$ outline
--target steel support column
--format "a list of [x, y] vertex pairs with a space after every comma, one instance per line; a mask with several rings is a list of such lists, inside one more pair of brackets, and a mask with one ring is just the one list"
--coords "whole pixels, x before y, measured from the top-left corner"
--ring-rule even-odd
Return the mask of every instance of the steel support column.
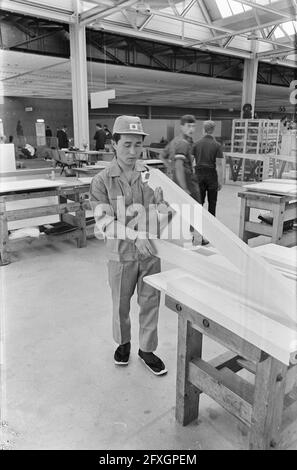
[[77, 24], [69, 26], [70, 36], [70, 52], [71, 64], [72, 86], [73, 119], [74, 133], [74, 145], [82, 149], [84, 144], [89, 145], [89, 126], [88, 103], [87, 63], [86, 56], [86, 28]]
[[245, 59], [244, 64], [243, 84], [242, 91], [242, 97], [241, 116], [242, 118], [243, 112], [242, 108], [244, 104], [249, 103], [252, 105], [252, 116], [254, 115], [255, 109], [256, 89], [257, 81], [258, 63], [258, 59]]

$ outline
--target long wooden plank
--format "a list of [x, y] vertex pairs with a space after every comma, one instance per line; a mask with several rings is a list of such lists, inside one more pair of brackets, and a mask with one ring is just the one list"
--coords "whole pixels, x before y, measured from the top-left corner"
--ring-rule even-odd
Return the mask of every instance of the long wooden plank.
[[257, 234], [266, 236], [271, 237], [272, 235], [272, 226], [268, 224], [257, 222], [246, 221], [245, 224], [245, 230], [253, 233], [257, 233]]
[[37, 179], [32, 180], [28, 180], [10, 181], [1, 181], [0, 188], [0, 193], [6, 193], [16, 191], [22, 191], [34, 189], [38, 189], [54, 187], [58, 187], [67, 184], [62, 180], [57, 180]]
[[16, 210], [11, 211], [7, 211], [7, 221], [12, 221], [35, 217], [39, 217], [51, 215], [62, 214], [70, 212], [74, 212], [80, 209], [80, 203], [68, 203], [66, 204], [55, 205], [49, 206], [43, 206], [31, 208]]
[[243, 187], [250, 191], [262, 192], [267, 193], [285, 195], [291, 196], [293, 197], [297, 195], [297, 185], [292, 181], [290, 185], [285, 185], [281, 183], [277, 183], [263, 182], [245, 185]]
[[[214, 291], [213, 285], [199, 279], [181, 270], [176, 269], [167, 272], [145, 277], [145, 281], [157, 289], [161, 290], [166, 294], [173, 298], [178, 302], [187, 306], [193, 311], [193, 324], [197, 318], [197, 312], [212, 320], [226, 329], [260, 349], [277, 358], [285, 364], [289, 365], [290, 361], [295, 357], [297, 349], [297, 333], [295, 325], [290, 326], [263, 315], [259, 312], [231, 299], [228, 294], [221, 291]], [[257, 357], [251, 357], [246, 354], [241, 354], [236, 348], [235, 351], [247, 358], [256, 361]], [[234, 350], [231, 345], [226, 345], [230, 350]]]
[[[197, 251], [193, 252], [163, 240], [153, 240], [152, 242], [157, 254], [161, 259], [178, 266], [185, 271], [194, 274], [199, 279], [204, 280], [209, 283], [213, 283], [218, 294], [222, 293], [223, 296], [227, 295], [243, 308], [244, 305], [259, 311], [259, 304], [261, 305], [263, 293], [260, 289], [254, 291], [252, 286], [246, 285], [246, 278], [235, 269], [225, 258], [217, 254], [213, 254], [209, 256], [205, 256]], [[286, 317], [282, 318], [279, 312], [268, 307], [262, 303], [261, 312], [269, 317], [273, 317], [286, 324]], [[295, 326], [292, 322], [290, 326]], [[207, 250], [203, 249], [202, 253]]]
[[[178, 186], [159, 170], [149, 170], [148, 183], [152, 189], [161, 186], [164, 193], [164, 199], [179, 212], [185, 223], [191, 225], [213, 243], [220, 253], [226, 257], [237, 269], [245, 275], [245, 280], [242, 285], [242, 293], [245, 298], [257, 297], [258, 308], [265, 310], [265, 314], [280, 315], [291, 318], [296, 324], [296, 299], [294, 290], [277, 271], [273, 270], [269, 264], [262, 258], [260, 258], [253, 252], [251, 248], [194, 200], [191, 196]], [[189, 211], [184, 211], [182, 205], [190, 206], [195, 210]], [[278, 292], [282, 295], [271, 296], [271, 292]]]

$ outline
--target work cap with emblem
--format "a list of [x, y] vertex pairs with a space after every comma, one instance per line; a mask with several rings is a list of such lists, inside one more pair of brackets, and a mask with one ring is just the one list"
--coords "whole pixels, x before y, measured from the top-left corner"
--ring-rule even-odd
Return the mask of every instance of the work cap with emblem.
[[118, 134], [128, 134], [141, 135], [145, 136], [149, 134], [144, 132], [140, 118], [136, 116], [127, 116], [123, 115], [116, 118], [113, 128], [113, 134], [117, 133]]

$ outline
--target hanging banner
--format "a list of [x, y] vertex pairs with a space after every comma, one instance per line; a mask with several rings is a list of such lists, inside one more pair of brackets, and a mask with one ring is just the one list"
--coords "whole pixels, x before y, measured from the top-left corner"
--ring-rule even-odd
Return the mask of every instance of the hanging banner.
[[107, 90], [99, 92], [92, 93], [90, 94], [91, 102], [91, 107], [92, 109], [97, 108], [108, 108], [108, 100], [111, 99], [115, 99], [115, 91], [116, 90], [112, 89], [111, 90]]

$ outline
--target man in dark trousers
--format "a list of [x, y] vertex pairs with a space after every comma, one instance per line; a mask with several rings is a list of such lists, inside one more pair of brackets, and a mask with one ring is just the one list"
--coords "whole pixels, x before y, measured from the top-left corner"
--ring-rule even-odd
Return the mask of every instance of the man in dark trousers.
[[195, 168], [199, 184], [201, 199], [201, 203], [203, 206], [207, 193], [208, 203], [208, 211], [215, 216], [218, 191], [222, 188], [223, 180], [223, 154], [221, 146], [216, 140], [213, 135], [215, 128], [215, 123], [212, 121], [204, 121], [204, 136], [197, 142], [193, 145], [193, 152], [196, 166]]
[[[199, 188], [194, 176], [193, 165], [193, 156], [192, 152], [193, 140], [193, 135], [195, 131], [196, 123], [196, 118], [192, 115], [185, 115], [180, 118], [180, 135], [177, 136], [172, 140], [167, 145], [160, 156], [166, 167], [168, 176], [195, 200], [200, 203], [200, 195]], [[198, 232], [191, 227], [190, 230], [193, 236], [192, 240], [194, 245], [199, 244], [208, 244], [207, 240], [204, 240]]]
[[95, 142], [96, 140], [95, 147], [96, 151], [103, 150], [104, 150], [105, 146], [106, 135], [103, 129], [102, 130], [102, 125], [99, 123], [97, 123], [96, 126], [96, 131], [94, 137]]
[[58, 143], [58, 147], [61, 149], [64, 148], [68, 148], [69, 144], [69, 141], [67, 133], [67, 126], [65, 125], [64, 124], [61, 130], [60, 128], [57, 132]]

